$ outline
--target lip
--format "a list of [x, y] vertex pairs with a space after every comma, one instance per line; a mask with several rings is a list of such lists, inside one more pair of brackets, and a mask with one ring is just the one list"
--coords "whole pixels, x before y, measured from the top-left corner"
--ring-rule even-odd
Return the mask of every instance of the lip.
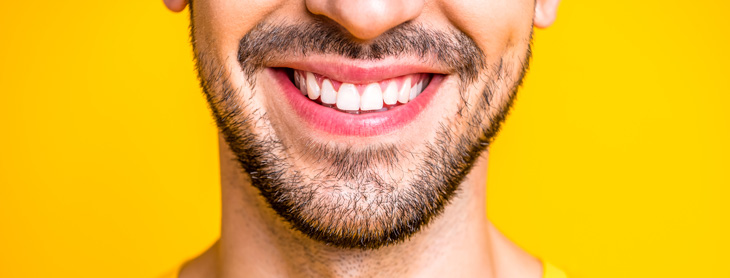
[[362, 84], [379, 81], [405, 75], [419, 73], [429, 73], [437, 75], [449, 74], [447, 70], [425, 64], [417, 60], [403, 59], [396, 60], [387, 58], [377, 62], [361, 61], [351, 61], [335, 58], [328, 59], [328, 57], [305, 57], [294, 61], [279, 62], [272, 63], [267, 66], [275, 68], [289, 68], [316, 73], [333, 79], [338, 81], [356, 84]]
[[[387, 111], [355, 115], [335, 110], [316, 103], [305, 96], [294, 85], [290, 80], [287, 74], [282, 68], [266, 68], [266, 73], [275, 80], [288, 103], [298, 116], [311, 127], [330, 134], [342, 136], [352, 136], [365, 137], [381, 135], [396, 131], [416, 119], [421, 112], [425, 110], [443, 81], [445, 75], [434, 74], [432, 79], [427, 88], [417, 97], [406, 104], [394, 107]], [[405, 65], [391, 70], [381, 67], [374, 67], [359, 71], [355, 68], [350, 67], [352, 75], [344, 81], [356, 79], [361, 81], [371, 79], [380, 80], [407, 74], [412, 70], [418, 70], [418, 66], [411, 66]], [[344, 73], [327, 75], [335, 79]], [[324, 70], [328, 72], [332, 70]]]

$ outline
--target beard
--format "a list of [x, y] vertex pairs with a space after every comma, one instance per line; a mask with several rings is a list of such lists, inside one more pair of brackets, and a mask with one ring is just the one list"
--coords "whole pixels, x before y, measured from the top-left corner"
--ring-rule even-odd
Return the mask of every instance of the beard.
[[[294, 229], [314, 240], [342, 248], [374, 249], [404, 241], [421, 230], [444, 210], [445, 206], [458, 194], [460, 184], [497, 133], [512, 104], [529, 62], [531, 33], [521, 59], [511, 64], [501, 57], [489, 65], [484, 54], [468, 36], [456, 30], [446, 32], [428, 29], [420, 25], [407, 23], [390, 30], [371, 42], [365, 43], [356, 42], [331, 23], [317, 20], [307, 24], [259, 24], [240, 40], [237, 60], [242, 68], [227, 71], [223, 63], [196, 44], [193, 18], [191, 10], [191, 33], [199, 79], [218, 128], [241, 166], [273, 211]], [[256, 86], [258, 76], [270, 61], [293, 54], [334, 54], [356, 60], [374, 60], [405, 55], [415, 56], [443, 65], [458, 76], [460, 101], [457, 113], [433, 125], [433, 135], [416, 147], [394, 144], [372, 144], [359, 147], [316, 142], [301, 138], [288, 138], [276, 129], [276, 119], [252, 97], [262, 89]], [[250, 91], [232, 86], [231, 76], [241, 77], [249, 84]], [[477, 92], [467, 94], [467, 88], [479, 88]]]

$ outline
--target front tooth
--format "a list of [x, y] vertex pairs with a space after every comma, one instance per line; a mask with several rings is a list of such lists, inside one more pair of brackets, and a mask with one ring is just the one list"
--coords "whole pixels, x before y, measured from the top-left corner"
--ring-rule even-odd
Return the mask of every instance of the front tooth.
[[313, 73], [309, 72], [307, 72], [306, 81], [307, 92], [310, 99], [315, 100], [320, 97], [320, 88]]
[[406, 104], [409, 100], [409, 94], [411, 87], [411, 79], [409, 76], [404, 82], [402, 85], [401, 89], [398, 94], [398, 102]]
[[337, 96], [336, 105], [338, 109], [343, 110], [351, 110], [355, 111], [360, 109], [360, 97], [356, 88], [353, 84], [347, 83], [343, 83], [340, 87], [339, 91], [337, 92]]
[[393, 105], [397, 103], [398, 99], [398, 93], [397, 84], [398, 83], [391, 81], [386, 88], [386, 89], [383, 93], [383, 99], [386, 105]]
[[383, 108], [383, 94], [380, 87], [379, 83], [370, 83], [365, 89], [361, 97], [360, 104], [360, 109], [364, 111], [371, 110], [377, 110]]
[[333, 85], [329, 79], [324, 79], [321, 90], [321, 99], [322, 103], [327, 104], [335, 104], [336, 102], [337, 97], [337, 93], [334, 89]]

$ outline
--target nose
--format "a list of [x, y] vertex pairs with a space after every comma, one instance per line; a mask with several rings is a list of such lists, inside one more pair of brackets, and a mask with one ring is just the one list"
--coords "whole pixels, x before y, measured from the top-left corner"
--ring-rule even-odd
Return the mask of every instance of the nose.
[[311, 13], [327, 17], [336, 22], [346, 29], [350, 34], [359, 39], [364, 40], [368, 40], [373, 39], [392, 28], [417, 17], [421, 14], [424, 4], [424, 0], [306, 0], [306, 6]]

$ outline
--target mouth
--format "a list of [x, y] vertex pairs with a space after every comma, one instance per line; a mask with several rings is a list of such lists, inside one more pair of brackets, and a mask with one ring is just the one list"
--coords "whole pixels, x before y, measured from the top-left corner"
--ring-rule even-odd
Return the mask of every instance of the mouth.
[[384, 112], [406, 104], [422, 93], [428, 86], [432, 78], [432, 74], [416, 73], [364, 84], [345, 83], [316, 73], [291, 69], [287, 74], [290, 80], [300, 91], [304, 95], [317, 104], [343, 112], [353, 114], [373, 113]]
[[289, 104], [300, 118], [311, 127], [332, 135], [365, 137], [381, 135], [397, 131], [416, 119], [427, 107], [444, 78], [444, 74], [424, 72], [411, 72], [414, 70], [382, 69], [371, 69], [359, 71], [355, 68], [349, 67], [345, 69], [317, 72], [309, 70], [285, 67], [274, 67], [266, 69], [277, 82]]

